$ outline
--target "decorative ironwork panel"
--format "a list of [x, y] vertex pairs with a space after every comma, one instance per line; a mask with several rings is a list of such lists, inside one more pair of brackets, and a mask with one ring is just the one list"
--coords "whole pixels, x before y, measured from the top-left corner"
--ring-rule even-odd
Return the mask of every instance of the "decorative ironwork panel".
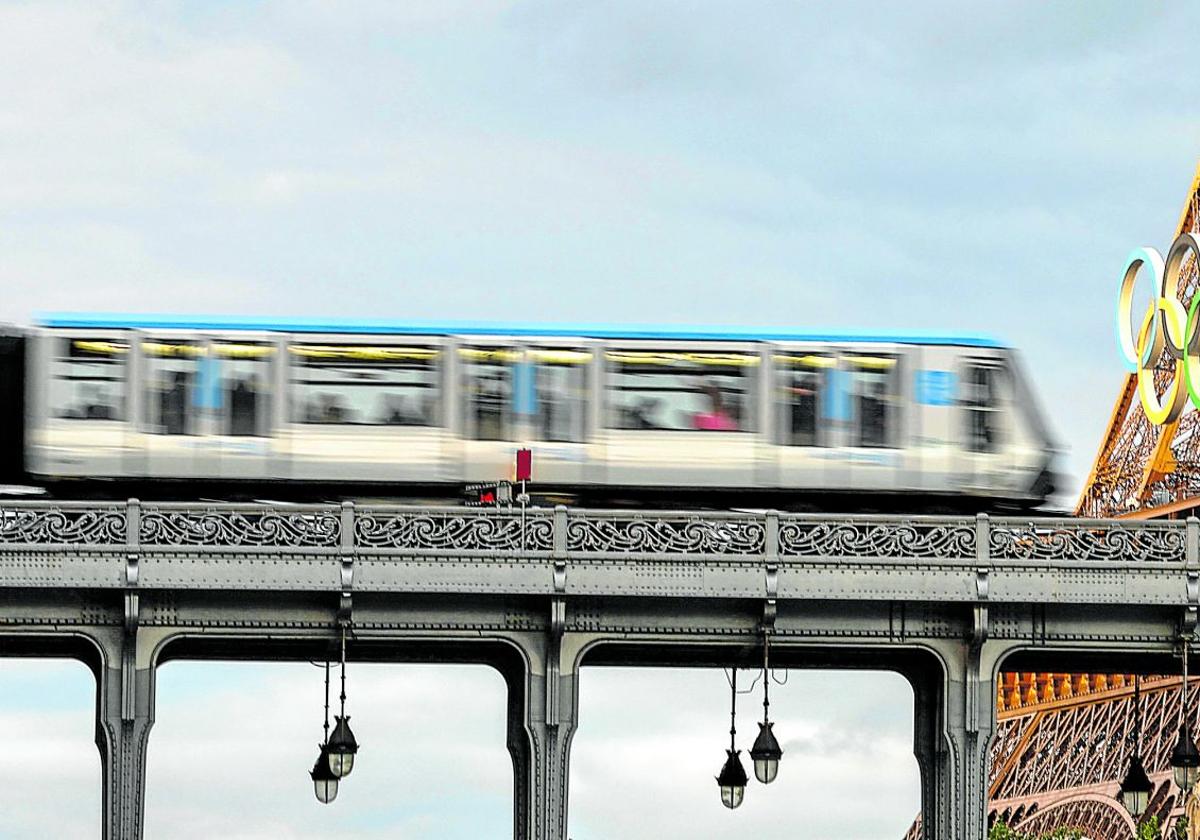
[[1148, 523], [1112, 521], [1098, 522], [1059, 520], [1024, 521], [993, 520], [988, 531], [991, 557], [1001, 559], [1039, 560], [1183, 562], [1185, 554], [1185, 524], [1178, 522], [1162, 522]]
[[693, 516], [589, 512], [584, 516], [572, 515], [567, 524], [566, 543], [568, 551], [622, 554], [634, 553], [655, 554], [750, 555], [763, 554], [765, 547], [765, 526], [763, 520], [749, 516], [735, 517], [697, 513]]
[[121, 545], [127, 541], [126, 504], [107, 504], [100, 503], [92, 505], [0, 506], [0, 543], [40, 545], [55, 544], [93, 545]]
[[500, 512], [459, 509], [421, 511], [381, 508], [358, 508], [355, 520], [355, 543], [361, 547], [416, 550], [427, 549], [510, 552], [529, 551], [550, 551], [553, 546], [553, 522], [549, 511], [541, 510], [528, 512], [523, 520], [519, 512]]
[[1036, 812], [1010, 827], [1028, 836], [1047, 836], [1060, 827], [1084, 830], [1086, 838], [1121, 838], [1132, 837], [1134, 833], [1133, 821], [1117, 799], [1093, 795], [1079, 797], [1056, 803]]
[[782, 518], [779, 527], [779, 550], [781, 555], [808, 557], [847, 557], [945, 559], [975, 558], [977, 543], [975, 519], [963, 518], [930, 518], [918, 517], [898, 519], [869, 517], [833, 517], [802, 515]]
[[249, 547], [337, 547], [341, 536], [341, 523], [338, 510], [330, 508], [305, 508], [271, 507], [251, 508], [159, 506], [143, 504], [139, 532], [142, 545]]

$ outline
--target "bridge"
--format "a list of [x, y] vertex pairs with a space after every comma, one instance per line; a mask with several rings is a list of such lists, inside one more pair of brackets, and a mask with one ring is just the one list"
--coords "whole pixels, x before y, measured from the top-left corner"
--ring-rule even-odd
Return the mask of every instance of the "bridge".
[[155, 668], [172, 659], [316, 659], [329, 657], [343, 627], [351, 629], [350, 661], [485, 662], [501, 671], [508, 687], [507, 743], [514, 762], [514, 837], [520, 840], [565, 840], [570, 742], [577, 723], [579, 668], [593, 664], [759, 666], [766, 634], [776, 666], [890, 669], [905, 675], [913, 686], [916, 712], [914, 750], [920, 769], [925, 839], [983, 838], [998, 699], [1006, 695], [1000, 672], [1175, 673], [1181, 637], [1194, 631], [1200, 600], [1200, 521], [945, 517], [555, 509], [521, 511], [390, 506], [11, 501], [0, 506], [0, 653], [69, 656], [86, 661], [97, 677], [96, 738], [102, 761], [104, 839], [141, 838], [148, 736], [154, 719]]

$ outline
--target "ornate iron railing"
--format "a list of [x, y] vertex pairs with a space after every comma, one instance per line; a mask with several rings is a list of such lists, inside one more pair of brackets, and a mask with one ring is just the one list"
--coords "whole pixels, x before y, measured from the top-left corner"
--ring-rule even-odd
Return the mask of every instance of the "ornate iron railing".
[[1022, 564], [1097, 563], [1182, 564], [1195, 560], [1200, 539], [1200, 521], [1145, 521], [1030, 518], [788, 514], [773, 512], [709, 512], [604, 510], [532, 508], [526, 511], [473, 508], [335, 504], [325, 505], [128, 502], [14, 501], [0, 504], [0, 549], [62, 547], [98, 549], [167, 548], [328, 552], [428, 554], [635, 559], [693, 558], [838, 560], [993, 561]]

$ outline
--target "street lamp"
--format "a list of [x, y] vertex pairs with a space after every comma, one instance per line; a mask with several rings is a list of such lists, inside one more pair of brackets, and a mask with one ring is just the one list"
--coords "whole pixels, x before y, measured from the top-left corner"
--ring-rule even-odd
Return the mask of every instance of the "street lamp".
[[346, 653], [345, 627], [343, 624], [341, 636], [341, 671], [340, 714], [335, 718], [336, 724], [332, 735], [327, 742], [328, 762], [329, 768], [335, 777], [341, 778], [349, 775], [352, 771], [355, 757], [359, 747], [348, 722], [350, 718], [345, 715], [345, 683]]
[[777, 777], [779, 761], [782, 755], [782, 751], [772, 731], [773, 725], [769, 720], [769, 686], [770, 682], [769, 659], [769, 635], [764, 631], [764, 664], [763, 668], [764, 694], [763, 706], [764, 712], [763, 722], [759, 724], [759, 733], [749, 754], [753, 760], [756, 780], [764, 784], [770, 784]]
[[328, 748], [329, 738], [329, 662], [325, 661], [325, 696], [324, 737], [323, 741], [319, 746], [319, 755], [310, 773], [310, 777], [314, 786], [314, 794], [320, 803], [329, 804], [336, 798], [338, 791], [338, 778], [331, 770]]
[[1170, 759], [1175, 783], [1185, 795], [1200, 779], [1200, 754], [1190, 732], [1188, 706], [1188, 650], [1191, 640], [1189, 635], [1184, 635], [1183, 640], [1182, 676], [1179, 737]]
[[745, 788], [748, 778], [740, 759], [740, 751], [735, 747], [736, 727], [736, 666], [733, 670], [731, 684], [731, 714], [730, 747], [727, 751], [727, 758], [716, 780], [720, 789], [722, 804], [732, 810], [740, 806], [744, 798]]
[[1127, 774], [1120, 786], [1119, 792], [1122, 803], [1126, 809], [1136, 820], [1145, 812], [1153, 786], [1147, 775], [1140, 756], [1141, 739], [1140, 691], [1139, 676], [1134, 674], [1134, 708], [1135, 716], [1134, 749]]
[[310, 774], [314, 787], [314, 793], [319, 802], [326, 804], [331, 803], [337, 796], [339, 784], [338, 778], [332, 771], [330, 767], [330, 760], [327, 745], [320, 745], [320, 753]]
[[349, 716], [336, 716], [336, 725], [328, 745], [328, 760], [330, 769], [336, 777], [341, 778], [348, 776], [353, 768], [354, 759], [358, 748], [357, 742], [348, 724]]

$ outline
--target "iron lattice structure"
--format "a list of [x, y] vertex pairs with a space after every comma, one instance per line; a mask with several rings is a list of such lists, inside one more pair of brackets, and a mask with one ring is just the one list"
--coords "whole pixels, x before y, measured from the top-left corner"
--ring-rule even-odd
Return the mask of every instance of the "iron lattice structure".
[[[1089, 840], [1131, 840], [1136, 826], [1117, 798], [1120, 782], [1128, 768], [1135, 728], [1133, 677], [1122, 675], [1090, 674], [1004, 673], [998, 691], [998, 727], [991, 749], [989, 824], [1002, 821], [1021, 833], [1037, 836], [1063, 828], [1081, 830]], [[1190, 824], [1196, 825], [1196, 796], [1184, 802], [1172, 779], [1169, 758], [1176, 741], [1180, 719], [1181, 683], [1180, 677], [1144, 677], [1140, 685], [1142, 737], [1140, 750], [1155, 790], [1144, 818], [1159, 817], [1163, 838], [1175, 838], [1175, 825], [1186, 808]], [[1193, 733], [1200, 706], [1200, 678], [1189, 679], [1189, 712]], [[918, 840], [923, 836], [919, 816], [906, 835], [906, 840]], [[1187, 835], [1190, 840], [1197, 836], [1194, 830]]]
[[[1149, 421], [1137, 397], [1137, 378], [1135, 374], [1126, 374], [1090, 474], [1083, 488], [1076, 509], [1076, 515], [1092, 518], [1121, 516], [1143, 518], [1172, 515], [1200, 504], [1200, 411], [1185, 411], [1176, 422], [1157, 427]], [[1173, 238], [1159, 244], [1163, 250], [1182, 232], [1200, 233], [1200, 171], [1198, 167]], [[1200, 287], [1200, 279], [1194, 259], [1189, 257], [1183, 267], [1179, 287], [1179, 298], [1187, 308]], [[1155, 379], [1161, 394], [1174, 372], [1175, 360], [1165, 348], [1155, 367]]]

